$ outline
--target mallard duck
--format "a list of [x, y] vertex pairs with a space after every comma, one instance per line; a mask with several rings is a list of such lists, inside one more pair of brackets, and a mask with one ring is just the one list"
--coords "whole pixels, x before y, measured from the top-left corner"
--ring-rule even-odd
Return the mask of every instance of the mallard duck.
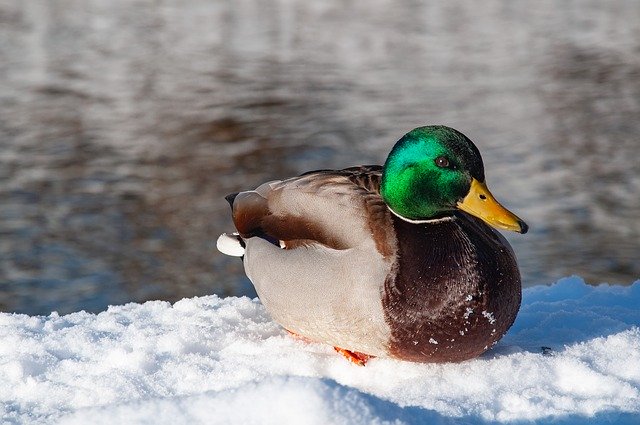
[[330, 344], [351, 361], [363, 365], [370, 357], [387, 357], [416, 362], [457, 362], [476, 357], [496, 343], [514, 322], [521, 300], [521, 280], [515, 256], [508, 242], [490, 226], [526, 234], [528, 226], [519, 218], [499, 204], [487, 188], [482, 157], [473, 142], [457, 130], [444, 126], [425, 126], [410, 131], [395, 144], [383, 166], [373, 165], [334, 170], [312, 171], [290, 179], [266, 182], [255, 189], [227, 196], [237, 233], [220, 235], [217, 247], [224, 253], [243, 257], [244, 267], [261, 301], [272, 318], [290, 332], [309, 340]]

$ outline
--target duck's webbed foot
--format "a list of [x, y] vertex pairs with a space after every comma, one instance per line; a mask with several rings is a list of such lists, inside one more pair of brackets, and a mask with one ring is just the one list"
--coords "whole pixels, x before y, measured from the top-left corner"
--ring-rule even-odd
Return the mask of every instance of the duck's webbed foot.
[[304, 336], [298, 334], [285, 328], [285, 331], [291, 336], [295, 339], [308, 343], [312, 343], [313, 341], [310, 339]]
[[342, 355], [348, 360], [353, 363], [359, 366], [365, 366], [367, 361], [374, 357], [363, 353], [348, 350], [337, 347], [334, 347], [335, 350]]
[[[335, 351], [339, 353], [351, 362], [359, 366], [365, 366], [365, 365], [369, 359], [376, 357], [363, 353], [340, 348], [334, 346]], [[312, 343], [313, 341], [306, 337], [298, 334], [285, 328], [286, 331], [289, 335], [298, 340], [309, 343]]]

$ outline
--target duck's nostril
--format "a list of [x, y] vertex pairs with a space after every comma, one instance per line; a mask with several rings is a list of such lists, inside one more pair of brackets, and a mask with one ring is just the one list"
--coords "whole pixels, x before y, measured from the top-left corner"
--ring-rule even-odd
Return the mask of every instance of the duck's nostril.
[[479, 197], [481, 200], [486, 200], [486, 196], [484, 194], [480, 194]]

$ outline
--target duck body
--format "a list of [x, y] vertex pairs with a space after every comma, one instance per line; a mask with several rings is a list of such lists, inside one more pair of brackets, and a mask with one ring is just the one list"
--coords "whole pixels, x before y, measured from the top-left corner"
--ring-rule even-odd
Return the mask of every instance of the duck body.
[[243, 245], [243, 262], [246, 273], [254, 285], [258, 296], [273, 319], [290, 332], [355, 353], [419, 362], [439, 362], [460, 361], [476, 357], [493, 345], [509, 329], [517, 314], [521, 298], [521, 283], [515, 256], [507, 241], [481, 219], [459, 209], [420, 219], [404, 217], [395, 212], [381, 194], [385, 168], [379, 166], [363, 166], [339, 170], [320, 170], [287, 180], [267, 182], [256, 189], [229, 196], [233, 219], [238, 232], [237, 241]]

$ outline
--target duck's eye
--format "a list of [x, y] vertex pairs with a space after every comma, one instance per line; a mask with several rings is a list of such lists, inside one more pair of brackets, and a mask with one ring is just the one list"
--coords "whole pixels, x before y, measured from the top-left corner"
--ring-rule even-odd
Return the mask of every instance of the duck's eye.
[[450, 162], [449, 161], [446, 157], [441, 156], [436, 158], [435, 163], [438, 167], [443, 168], [447, 168], [450, 166]]

